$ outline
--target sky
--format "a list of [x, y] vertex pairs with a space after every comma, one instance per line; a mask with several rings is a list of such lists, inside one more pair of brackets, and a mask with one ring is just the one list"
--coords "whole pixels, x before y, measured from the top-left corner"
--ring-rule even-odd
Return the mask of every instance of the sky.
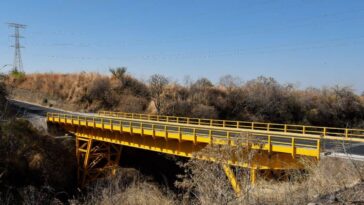
[[335, 85], [350, 86], [358, 93], [364, 92], [364, 0], [202, 0], [137, 0], [131, 1], [115, 0], [0, 0], [0, 66], [13, 63], [14, 50], [10, 46], [14, 39], [9, 37], [13, 32], [5, 23], [12, 22], [27, 24], [27, 28], [20, 33], [26, 38], [21, 39], [24, 69], [27, 73], [42, 72], [65, 73], [87, 71], [107, 74], [110, 67], [126, 66], [129, 73], [140, 79], [146, 80], [151, 75], [156, 73], [165, 75], [174, 81], [183, 82], [187, 75], [194, 80], [204, 76], [216, 83], [223, 75], [232, 75], [246, 82], [261, 75], [274, 78], [281, 83], [292, 83], [301, 88], [331, 86]]

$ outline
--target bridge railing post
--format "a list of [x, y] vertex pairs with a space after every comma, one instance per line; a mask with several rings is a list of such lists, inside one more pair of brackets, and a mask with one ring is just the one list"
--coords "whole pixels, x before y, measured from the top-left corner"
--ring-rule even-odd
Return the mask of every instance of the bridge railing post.
[[194, 141], [193, 141], [195, 145], [197, 142], [197, 137], [196, 132], [196, 128], [193, 128], [193, 137]]
[[119, 130], [121, 134], [123, 131], [123, 127], [121, 119], [119, 122], [119, 128], [120, 126]]
[[295, 139], [296, 138], [292, 137], [292, 144], [291, 142], [292, 150], [292, 157], [295, 158], [295, 149], [296, 151], [295, 146]]
[[320, 159], [321, 145], [321, 139], [317, 139], [317, 159], [319, 160]]
[[143, 123], [142, 122], [140, 123], [141, 135], [144, 136], [144, 132]]
[[155, 124], [152, 124], [152, 138], [155, 139]]
[[285, 124], [284, 127], [284, 131], [286, 134], [287, 130], [287, 124]]
[[209, 130], [208, 131], [208, 135], [211, 146], [212, 146], [213, 142], [212, 131], [211, 129]]
[[178, 129], [179, 141], [180, 143], [182, 141], [182, 137], [181, 128], [179, 125]]
[[327, 133], [327, 129], [328, 128], [324, 127], [323, 132], [323, 137], [325, 137]]

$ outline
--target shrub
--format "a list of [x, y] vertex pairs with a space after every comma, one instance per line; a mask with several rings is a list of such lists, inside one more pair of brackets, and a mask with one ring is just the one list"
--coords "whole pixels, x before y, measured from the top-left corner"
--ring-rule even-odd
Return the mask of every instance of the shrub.
[[[0, 190], [6, 190], [10, 192], [3, 192], [13, 194], [15, 199], [19, 199], [18, 193], [14, 193], [7, 190], [10, 187], [18, 187], [20, 188], [29, 186], [44, 187], [51, 186], [55, 192], [70, 190], [74, 188], [73, 182], [77, 180], [75, 174], [76, 162], [72, 141], [65, 141], [62, 143], [48, 136], [44, 136], [31, 126], [30, 122], [23, 120], [11, 120], [0, 126], [0, 169], [1, 177]], [[25, 201], [24, 196], [22, 196]]]
[[141, 205], [159, 205], [161, 204], [166, 205], [171, 204], [169, 205], [175, 204], [174, 194], [167, 190], [163, 190], [157, 185], [153, 183], [147, 178], [140, 175], [137, 171], [130, 169], [120, 169], [115, 176], [103, 179], [98, 180], [94, 185], [89, 187], [90, 191], [88, 195], [82, 200], [86, 205], [90, 204], [111, 205], [117, 204], [134, 205], [134, 204]]
[[7, 102], [7, 92], [5, 84], [1, 81], [0, 82], [0, 117], [2, 116], [5, 111], [6, 106]]

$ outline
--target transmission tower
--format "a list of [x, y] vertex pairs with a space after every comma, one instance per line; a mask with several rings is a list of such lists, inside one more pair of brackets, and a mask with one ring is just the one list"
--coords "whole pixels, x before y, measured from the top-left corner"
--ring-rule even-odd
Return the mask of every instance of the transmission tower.
[[23, 72], [23, 67], [21, 53], [21, 48], [25, 48], [20, 44], [20, 38], [22, 38], [24, 37], [20, 35], [20, 29], [25, 29], [26, 27], [26, 25], [19, 24], [15, 23], [8, 23], [9, 28], [14, 28], [14, 35], [10, 36], [13, 37], [14, 37], [15, 40], [14, 45], [10, 46], [15, 48], [14, 51], [15, 52], [14, 54], [13, 71], [16, 72]]

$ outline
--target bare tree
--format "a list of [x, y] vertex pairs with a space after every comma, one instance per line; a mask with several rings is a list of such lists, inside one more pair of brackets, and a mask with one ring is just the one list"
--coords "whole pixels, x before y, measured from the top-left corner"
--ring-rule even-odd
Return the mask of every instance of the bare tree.
[[114, 78], [118, 79], [120, 83], [120, 86], [123, 87], [124, 85], [125, 74], [127, 70], [127, 68], [125, 67], [119, 67], [115, 68], [110, 68], [109, 70], [112, 74]]
[[167, 78], [164, 76], [159, 74], [155, 74], [151, 76], [149, 80], [149, 84], [151, 93], [152, 99], [154, 103], [158, 114], [160, 114], [162, 102], [162, 94], [165, 87], [169, 82]]
[[236, 88], [237, 87], [241, 85], [242, 83], [241, 79], [239, 77], [235, 77], [231, 75], [224, 75], [226, 76], [222, 76], [219, 81], [219, 85], [220, 85], [228, 89]]

